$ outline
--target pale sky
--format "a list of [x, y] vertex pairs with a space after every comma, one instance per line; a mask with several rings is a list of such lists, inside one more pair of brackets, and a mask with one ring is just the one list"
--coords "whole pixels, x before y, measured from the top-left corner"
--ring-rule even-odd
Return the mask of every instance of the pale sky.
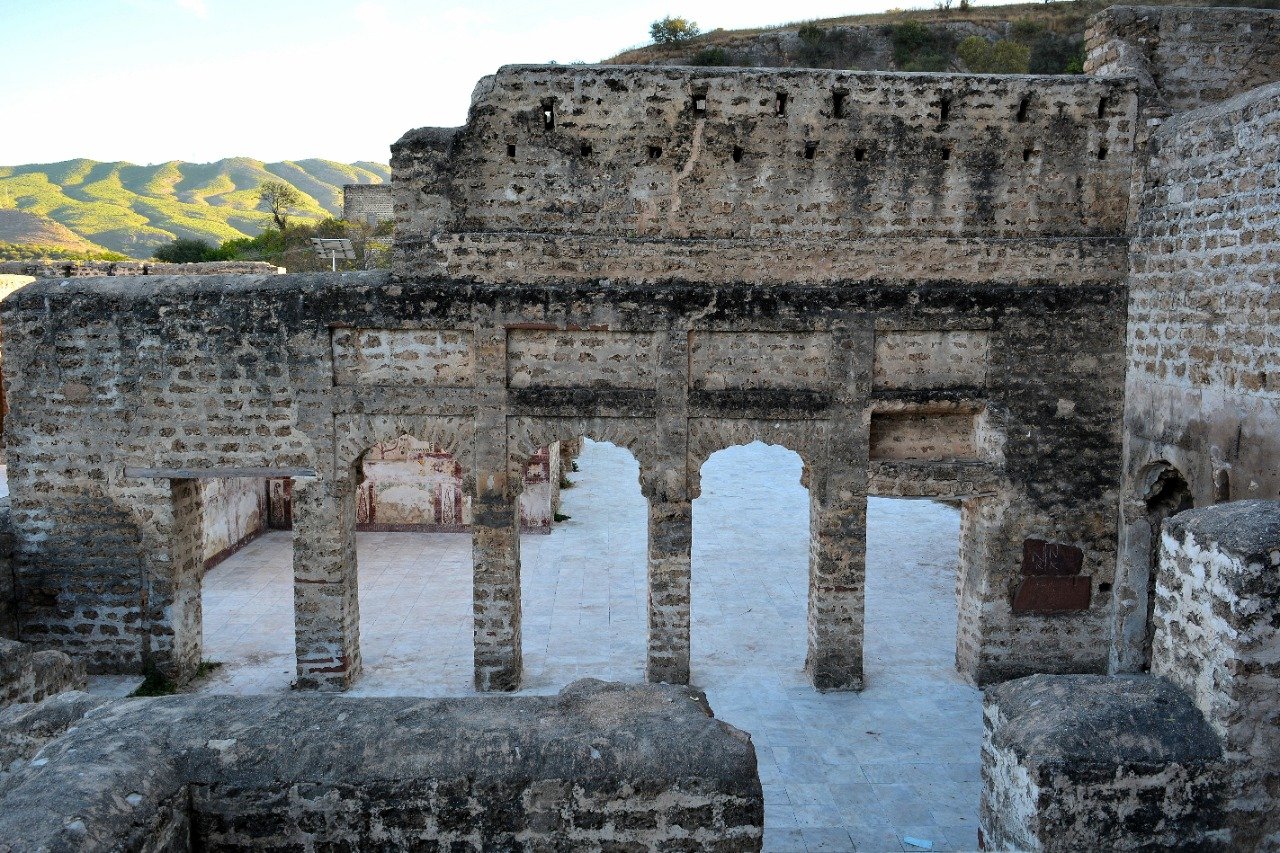
[[205, 162], [238, 155], [270, 161], [316, 157], [342, 161], [388, 161], [390, 144], [410, 127], [461, 125], [475, 81], [506, 63], [595, 62], [648, 40], [648, 24], [669, 14], [692, 18], [704, 31], [879, 11], [893, 6], [893, 0], [796, 0], [786, 3], [756, 3], [739, 0], [547, 0], [543, 2], [359, 0], [0, 0], [0, 165], [54, 162], [80, 157], [147, 164], [173, 160]]

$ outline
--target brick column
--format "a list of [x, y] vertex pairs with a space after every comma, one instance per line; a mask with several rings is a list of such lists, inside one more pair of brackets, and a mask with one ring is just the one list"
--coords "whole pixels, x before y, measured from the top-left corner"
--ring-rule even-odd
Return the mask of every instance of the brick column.
[[341, 476], [332, 481], [295, 479], [292, 489], [294, 572], [295, 627], [298, 687], [319, 690], [346, 690], [360, 671], [359, 612], [355, 542], [355, 488], [349, 476]]
[[831, 376], [841, 378], [833, 388], [828, 416], [829, 433], [825, 471], [818, 468], [815, 460], [809, 460], [810, 538], [807, 671], [818, 691], [863, 689], [863, 639], [864, 635], [867, 478], [869, 443], [869, 422], [863, 414], [870, 389], [874, 331], [869, 319], [857, 327], [834, 327]]
[[475, 432], [475, 495], [472, 503], [474, 684], [477, 691], [512, 691], [520, 689], [522, 674], [519, 488], [525, 465], [512, 465], [507, 442], [506, 405], [506, 329], [500, 328], [478, 329], [475, 334], [477, 405]]
[[692, 525], [692, 507], [689, 501], [667, 501], [651, 500], [649, 504], [648, 549], [648, 625], [647, 681], [675, 684], [688, 684], [690, 675], [690, 592]]
[[861, 690], [863, 685], [863, 651], [865, 588], [866, 494], [847, 484], [840, 486], [829, 482], [826, 497], [811, 485], [807, 669], [815, 687], [820, 690]]
[[[201, 482], [194, 479], [169, 480], [169, 512], [158, 518], [157, 541], [146, 549], [150, 555], [146, 596], [148, 619], [148, 644], [143, 665], [179, 685], [193, 677], [202, 658], [202, 616], [201, 579], [203, 567], [202, 531], [203, 517]], [[158, 480], [157, 491], [166, 485], [166, 481]]]

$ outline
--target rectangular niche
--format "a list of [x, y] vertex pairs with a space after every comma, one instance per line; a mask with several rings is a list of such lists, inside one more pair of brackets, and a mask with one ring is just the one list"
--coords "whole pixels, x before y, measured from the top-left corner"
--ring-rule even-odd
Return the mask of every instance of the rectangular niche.
[[637, 333], [614, 331], [576, 331], [513, 329], [507, 335], [507, 381], [510, 388], [558, 387], [583, 388], [651, 389], [656, 387], [656, 358], [652, 332]]
[[983, 387], [987, 382], [990, 342], [990, 332], [983, 330], [890, 330], [876, 332], [873, 373], [873, 388], [880, 390], [921, 390], [960, 387]]
[[716, 391], [730, 389], [800, 389], [827, 390], [830, 385], [831, 336], [827, 333], [805, 332], [714, 332], [698, 331], [691, 334], [689, 358], [690, 385], [697, 390]]
[[978, 429], [978, 413], [971, 412], [939, 412], [935, 413], [905, 412], [872, 413], [870, 428], [870, 459], [874, 461], [883, 460], [937, 462], [967, 462], [980, 461], [977, 433]]
[[472, 334], [468, 331], [454, 330], [340, 328], [332, 330], [332, 351], [335, 385], [460, 387], [474, 384], [474, 351]]

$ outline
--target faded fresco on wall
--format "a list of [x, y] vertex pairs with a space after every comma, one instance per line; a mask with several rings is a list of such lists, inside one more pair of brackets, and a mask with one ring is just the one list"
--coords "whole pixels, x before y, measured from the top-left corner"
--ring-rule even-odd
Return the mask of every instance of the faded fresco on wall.
[[246, 478], [227, 479], [215, 478], [202, 481], [202, 501], [204, 517], [203, 534], [203, 553], [206, 570], [229, 556], [267, 527], [268, 509], [266, 480]]

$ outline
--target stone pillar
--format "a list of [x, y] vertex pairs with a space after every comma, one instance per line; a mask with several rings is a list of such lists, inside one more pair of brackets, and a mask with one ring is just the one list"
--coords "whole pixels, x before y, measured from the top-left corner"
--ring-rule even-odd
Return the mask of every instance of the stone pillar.
[[344, 475], [327, 482], [321, 479], [295, 480], [292, 488], [295, 624], [298, 688], [323, 690], [346, 690], [361, 670], [359, 639], [359, 611], [355, 541], [355, 487], [350, 476]]
[[[153, 670], [174, 683], [181, 684], [194, 676], [202, 658], [202, 616], [201, 579], [203, 572], [202, 528], [203, 522], [202, 494], [199, 481], [194, 479], [169, 480], [169, 510], [155, 519], [157, 541], [146, 547], [148, 566], [146, 589], [146, 611], [148, 615], [148, 644], [144, 659], [144, 668]], [[157, 485], [162, 488], [166, 481], [160, 480]]]
[[1156, 545], [1157, 532], [1153, 530], [1145, 504], [1136, 498], [1123, 501], [1120, 516], [1112, 632], [1108, 669], [1113, 674], [1142, 672], [1147, 669], [1145, 649], [1148, 615], [1148, 596], [1147, 592], [1152, 550]]
[[648, 471], [642, 458], [641, 488], [649, 502], [648, 546], [648, 643], [646, 669], [648, 682], [690, 683], [690, 588], [692, 533], [692, 512], [688, 450], [689, 334], [686, 329], [675, 329], [655, 335], [657, 357], [656, 372], [657, 398], [653, 453]]
[[473, 543], [474, 683], [478, 691], [514, 691], [520, 688], [522, 673], [522, 655], [519, 504], [502, 486], [482, 487], [480, 483], [506, 480], [504, 475], [480, 472], [477, 478], [477, 492], [473, 507], [472, 539]]
[[863, 686], [863, 646], [865, 611], [866, 495], [847, 485], [842, 489], [829, 484], [827, 497], [811, 485], [807, 669], [815, 687], [820, 690], [860, 690]]
[[479, 404], [476, 411], [474, 465], [475, 496], [472, 504], [474, 685], [477, 691], [514, 691], [520, 689], [522, 674], [519, 487], [525, 470], [524, 460], [512, 460], [508, 448], [506, 414], [506, 329], [501, 327], [476, 330], [476, 379]]
[[832, 376], [844, 378], [834, 387], [827, 415], [829, 430], [825, 459], [805, 459], [810, 501], [810, 537], [807, 670], [818, 691], [863, 689], [863, 642], [865, 627], [865, 584], [866, 520], [870, 418], [864, 414], [871, 384], [874, 329], [869, 320], [862, 326], [833, 328]]
[[1185, 511], [1164, 523], [1157, 579], [1152, 674], [1165, 677], [1186, 691], [1224, 744], [1227, 764], [1226, 823], [1231, 832], [1231, 849], [1247, 850], [1280, 848], [1280, 814], [1275, 807], [1275, 792], [1280, 790], [1280, 501], [1249, 500]]
[[648, 633], [647, 678], [649, 682], [664, 682], [672, 684], [688, 684], [690, 675], [690, 593], [692, 526], [692, 507], [689, 501], [666, 501], [650, 500], [648, 534]]

